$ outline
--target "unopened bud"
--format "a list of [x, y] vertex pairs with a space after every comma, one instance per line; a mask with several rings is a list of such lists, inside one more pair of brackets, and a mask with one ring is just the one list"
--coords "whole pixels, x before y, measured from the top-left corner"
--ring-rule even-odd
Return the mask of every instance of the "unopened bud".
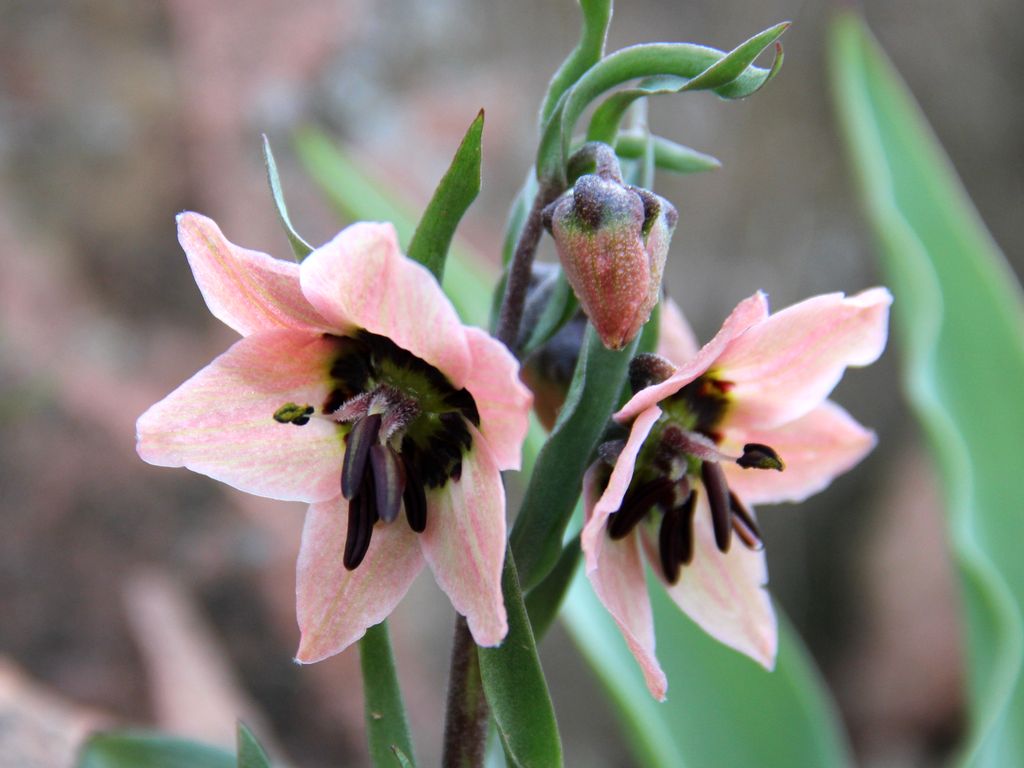
[[590, 321], [607, 348], [619, 350], [633, 339], [647, 320], [658, 299], [668, 247], [677, 219], [676, 209], [664, 199], [648, 191], [623, 184], [609, 175], [588, 174], [580, 177], [572, 188], [545, 210], [544, 221], [554, 238], [564, 271]]

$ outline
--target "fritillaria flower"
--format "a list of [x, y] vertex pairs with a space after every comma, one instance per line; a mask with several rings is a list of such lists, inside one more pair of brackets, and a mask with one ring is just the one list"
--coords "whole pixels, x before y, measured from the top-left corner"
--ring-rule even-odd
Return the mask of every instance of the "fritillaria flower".
[[714, 338], [699, 351], [677, 308], [667, 301], [663, 308], [662, 355], [639, 355], [630, 367], [634, 396], [613, 418], [630, 429], [627, 440], [607, 442], [585, 478], [587, 520], [581, 537], [587, 573], [596, 592], [617, 623], [640, 666], [653, 697], [664, 700], [668, 683], [655, 655], [654, 629], [641, 552], [675, 603], [711, 636], [771, 669], [774, 665], [777, 644], [776, 621], [765, 587], [767, 576], [761, 536], [750, 504], [801, 501], [859, 462], [874, 446], [875, 436], [827, 398], [847, 367], [872, 363], [885, 348], [890, 293], [877, 287], [848, 298], [839, 293], [815, 297], [769, 316], [766, 297], [760, 292], [740, 303]]
[[500, 583], [505, 544], [505, 499], [499, 471], [518, 468], [531, 396], [517, 378], [517, 363], [505, 347], [479, 329], [463, 326], [431, 273], [402, 255], [390, 224], [361, 223], [348, 227], [298, 265], [230, 244], [213, 221], [192, 212], [178, 216], [179, 238], [210, 311], [244, 338], [140, 417], [137, 426], [139, 455], [150, 464], [187, 467], [256, 495], [310, 503], [298, 561], [297, 608], [301, 637], [297, 660], [310, 663], [341, 651], [390, 614], [426, 562], [480, 645], [497, 645], [508, 627]]

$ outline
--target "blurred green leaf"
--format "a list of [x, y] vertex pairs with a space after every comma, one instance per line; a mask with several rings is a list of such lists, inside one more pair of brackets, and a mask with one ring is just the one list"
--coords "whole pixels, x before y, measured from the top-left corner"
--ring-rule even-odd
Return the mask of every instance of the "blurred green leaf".
[[238, 722], [236, 741], [237, 745], [237, 768], [271, 768], [271, 763], [268, 756], [251, 731], [245, 724]]
[[443, 276], [445, 263], [451, 243], [461, 218], [479, 193], [481, 182], [482, 136], [485, 112], [481, 110], [470, 126], [458, 148], [451, 164], [438, 186], [422, 217], [408, 246], [408, 257], [425, 265], [440, 281]]
[[186, 740], [148, 732], [116, 731], [95, 734], [86, 741], [78, 757], [77, 768], [236, 768], [235, 756], [223, 750]]
[[602, 58], [612, 13], [612, 0], [579, 0], [583, 17], [580, 39], [576, 47], [557, 70], [548, 87], [540, 114], [540, 129], [545, 126], [562, 95], [592, 66]]
[[713, 48], [685, 43], [658, 43], [632, 46], [618, 51], [604, 58], [588, 70], [563, 96], [544, 128], [536, 162], [538, 179], [564, 180], [567, 153], [577, 121], [588, 105], [606, 91], [633, 79], [660, 76], [673, 76], [694, 81], [689, 90], [710, 89], [723, 98], [742, 98], [755, 92], [774, 76], [777, 66], [767, 70], [752, 65], [743, 67], [737, 74], [735, 65], [743, 61], [752, 42], [777, 39], [788, 27], [788, 23], [782, 23], [762, 32], [729, 54]]
[[929, 439], [945, 492], [951, 542], [961, 575], [968, 633], [971, 722], [963, 759], [966, 764], [992, 766], [1024, 765], [1024, 683], [1021, 676], [1024, 599], [1024, 474], [1020, 470], [1020, 441], [1024, 428], [1020, 389], [1024, 376], [1024, 302], [1019, 283], [980, 220], [949, 161], [905, 85], [857, 14], [842, 13], [833, 24], [830, 51], [835, 102], [866, 209], [878, 240], [882, 265], [895, 295], [894, 322], [902, 346], [904, 387]]
[[391, 751], [392, 749], [394, 760], [394, 764], [398, 765], [401, 768], [414, 768], [414, 764], [412, 762], [402, 750], [396, 746], [392, 746]]
[[374, 767], [393, 766], [396, 761], [396, 746], [408, 762], [412, 762], [413, 750], [400, 688], [392, 654], [386, 621], [369, 628], [359, 643], [360, 659], [364, 691], [364, 713], [370, 754]]
[[510, 765], [518, 767], [543, 768], [559, 768], [562, 764], [561, 744], [552, 704], [538, 656], [534, 636], [523, 600], [511, 550], [506, 547], [506, 559], [502, 577], [502, 588], [508, 615], [509, 631], [501, 645], [495, 648], [478, 648], [481, 677], [489, 704]]
[[[396, 195], [384, 189], [325, 134], [317, 128], [307, 127], [297, 132], [294, 138], [296, 152], [306, 171], [320, 187], [342, 217], [349, 220], [389, 221], [395, 226], [401, 242], [408, 243], [412, 237], [417, 219], [409, 201], [396, 202]], [[456, 239], [449, 252], [443, 285], [464, 321], [481, 326], [486, 324], [490, 308], [490, 287], [495, 279], [479, 259], [475, 259]]]
[[[706, 154], [659, 136], [650, 136], [653, 146], [656, 167], [667, 171], [684, 174], [715, 170], [721, 167], [720, 161], [710, 155]], [[647, 144], [647, 136], [639, 132], [627, 131], [618, 133], [615, 145], [616, 152], [622, 159], [639, 159], [643, 157]]]
[[769, 673], [752, 661], [712, 639], [683, 614], [653, 578], [651, 593], [661, 660], [670, 683], [667, 702], [659, 703], [650, 696], [636, 662], [615, 624], [580, 571], [574, 581], [562, 614], [569, 632], [607, 690], [620, 715], [624, 731], [638, 764], [650, 768], [680, 768], [684, 766], [834, 767], [850, 765], [850, 757], [838, 725], [836, 710], [806, 653], [786, 621], [779, 621], [779, 654], [775, 671]]
[[315, 249], [305, 241], [297, 232], [291, 222], [287, 209], [282, 190], [275, 160], [267, 136], [263, 135], [263, 148], [265, 167], [272, 196], [279, 219], [284, 228], [288, 240], [293, 250], [296, 260], [300, 262]]
[[629, 362], [636, 348], [637, 339], [618, 353], [607, 349], [588, 323], [579, 360], [564, 404], [549, 438], [540, 452], [510, 537], [510, 542], [519, 564], [521, 584], [527, 591], [538, 584], [554, 566], [561, 553], [562, 537], [581, 491], [583, 475], [611, 414], [617, 405], [619, 394], [627, 375]]

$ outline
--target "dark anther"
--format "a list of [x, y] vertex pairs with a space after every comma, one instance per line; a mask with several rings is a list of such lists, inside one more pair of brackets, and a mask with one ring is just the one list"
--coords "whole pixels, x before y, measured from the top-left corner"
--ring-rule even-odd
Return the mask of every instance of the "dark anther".
[[743, 468], [772, 469], [780, 471], [784, 470], [784, 464], [776, 451], [767, 445], [755, 443], [744, 444], [743, 455], [735, 462]]
[[732, 514], [732, 527], [747, 549], [756, 550], [764, 548], [761, 533], [751, 513], [735, 494], [730, 492], [729, 501]]
[[692, 491], [681, 505], [670, 508], [664, 515], [659, 533], [659, 551], [663, 574], [670, 584], [676, 583], [679, 579], [681, 567], [693, 561], [693, 517], [696, 499], [696, 491]]
[[628, 491], [627, 492], [619, 509], [609, 517], [607, 528], [609, 535], [612, 539], [620, 539], [625, 537], [640, 521], [655, 504], [669, 500], [673, 492], [674, 483], [666, 477], [659, 477]]
[[364, 485], [361, 492], [349, 502], [347, 534], [343, 558], [344, 567], [349, 570], [354, 570], [362, 561], [369, 547], [373, 527], [377, 517], [371, 490]]
[[425, 530], [427, 519], [427, 506], [423, 481], [414, 463], [409, 458], [406, 452], [403, 448], [402, 461], [405, 471], [406, 480], [403, 497], [407, 520], [410, 527], [414, 532], [420, 533]]
[[299, 405], [295, 403], [289, 402], [279, 408], [273, 415], [274, 420], [280, 423], [290, 423], [297, 426], [301, 426], [309, 423], [309, 418], [314, 412], [313, 406], [309, 405]]
[[701, 473], [703, 482], [707, 492], [716, 544], [719, 550], [724, 553], [729, 550], [732, 526], [729, 499], [729, 491], [724, 473], [718, 462], [704, 461], [701, 465]]
[[648, 387], [666, 380], [675, 372], [675, 366], [665, 358], [653, 353], [641, 353], [632, 359], [629, 366], [629, 380], [631, 389], [634, 394]]
[[402, 462], [390, 447], [378, 444], [371, 446], [369, 455], [374, 481], [374, 492], [377, 510], [381, 520], [387, 523], [394, 521], [400, 511], [405, 484], [405, 470]]
[[376, 442], [382, 418], [380, 413], [369, 415], [355, 423], [348, 435], [342, 470], [341, 483], [342, 495], [349, 500], [353, 499], [362, 481], [370, 448]]

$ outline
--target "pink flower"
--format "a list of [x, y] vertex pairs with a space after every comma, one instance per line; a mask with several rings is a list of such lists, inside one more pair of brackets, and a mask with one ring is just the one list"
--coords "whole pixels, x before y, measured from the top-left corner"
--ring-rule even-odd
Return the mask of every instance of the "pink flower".
[[179, 238], [210, 311], [244, 337], [138, 419], [138, 453], [147, 462], [163, 466], [183, 466], [263, 497], [311, 502], [303, 534], [297, 574], [297, 610], [301, 636], [297, 660], [310, 663], [340, 652], [389, 615], [426, 562], [480, 645], [497, 645], [508, 631], [500, 584], [506, 536], [501, 470], [518, 468], [531, 397], [517, 378], [517, 363], [505, 347], [479, 329], [463, 326], [431, 273], [402, 255], [390, 224], [361, 223], [348, 227], [298, 265], [230, 244], [213, 221], [192, 212], [178, 216]]
[[[740, 303], [714, 338], [699, 350], [678, 309], [668, 301], [663, 306], [661, 353], [683, 363], [677, 367], [656, 355], [639, 356], [630, 368], [635, 395], [613, 418], [631, 429], [627, 440], [602, 445], [602, 458], [589, 469], [585, 482], [587, 520], [581, 537], [587, 572], [595, 591], [617, 623], [640, 666], [653, 697], [663, 700], [668, 683], [655, 655], [654, 628], [641, 555], [641, 549], [674, 602], [711, 636], [771, 669], [774, 665], [777, 645], [775, 616], [765, 587], [767, 576], [759, 532], [749, 504], [801, 501], [859, 462], [874, 447], [875, 437], [827, 397], [848, 366], [864, 366], [876, 360], [885, 346], [891, 294], [881, 287], [847, 298], [840, 294], [819, 295], [770, 316], [765, 295], [760, 292]], [[733, 535], [745, 546], [730, 546]]]

